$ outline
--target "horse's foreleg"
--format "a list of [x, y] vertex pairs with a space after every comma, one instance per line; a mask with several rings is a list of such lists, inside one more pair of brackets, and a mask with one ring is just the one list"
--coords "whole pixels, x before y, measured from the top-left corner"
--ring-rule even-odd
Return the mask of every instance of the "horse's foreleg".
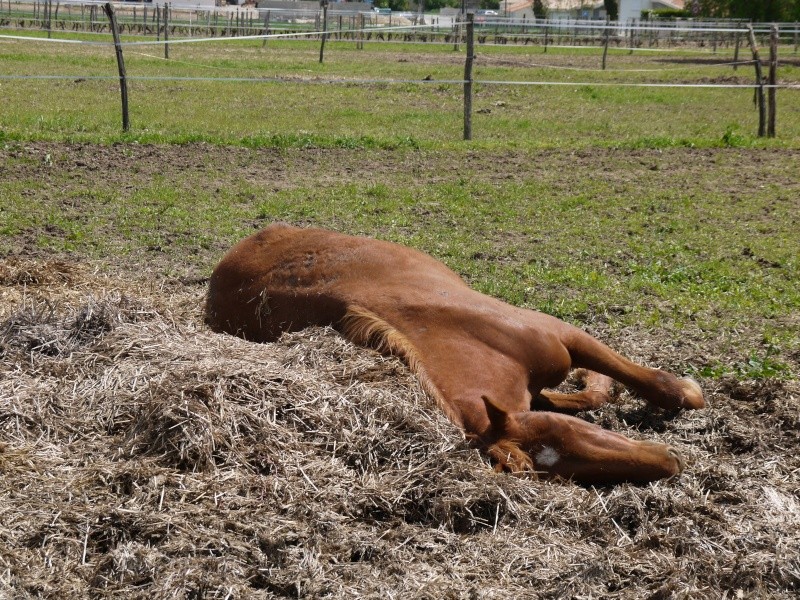
[[535, 470], [548, 476], [557, 476], [585, 483], [613, 483], [625, 481], [648, 482], [676, 475], [682, 471], [683, 463], [676, 451], [664, 444], [634, 440], [570, 416], [544, 412], [529, 412], [512, 415], [507, 427], [507, 434], [519, 441], [519, 445], [531, 456]]
[[653, 405], [670, 409], [679, 408], [696, 409], [703, 408], [705, 404], [702, 391], [697, 383], [689, 378], [680, 379], [669, 373], [660, 370], [638, 365], [623, 357], [608, 347], [581, 330], [571, 327], [562, 340], [570, 355], [573, 367], [581, 367], [607, 375], [633, 389]]
[[613, 382], [611, 378], [602, 374], [584, 369], [577, 369], [574, 375], [583, 388], [580, 392], [565, 394], [543, 389], [533, 400], [531, 408], [535, 410], [545, 410], [568, 413], [573, 413], [598, 408], [609, 401]]

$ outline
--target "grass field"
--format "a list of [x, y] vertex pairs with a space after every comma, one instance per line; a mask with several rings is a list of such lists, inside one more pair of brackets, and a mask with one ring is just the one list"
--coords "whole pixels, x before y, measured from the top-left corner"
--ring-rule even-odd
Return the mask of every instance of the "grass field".
[[[173, 44], [167, 62], [160, 46], [126, 46], [130, 93], [132, 132], [121, 136], [121, 116], [117, 81], [90, 79], [117, 76], [113, 48], [7, 41], [0, 44], [0, 75], [66, 75], [67, 80], [0, 80], [6, 104], [0, 118], [0, 131], [6, 138], [87, 141], [129, 141], [179, 143], [188, 141], [265, 146], [279, 145], [457, 147], [462, 135], [462, 86], [443, 82], [462, 80], [464, 55], [448, 45], [367, 43], [367, 50], [356, 50], [354, 42], [329, 42], [324, 65], [318, 62], [318, 42], [272, 42], [264, 49], [260, 41], [225, 41], [202, 44]], [[608, 71], [600, 71], [599, 49], [551, 49], [544, 55], [540, 48], [479, 46], [474, 76], [477, 81], [546, 82], [575, 85], [534, 86], [477, 84], [474, 105], [474, 145], [488, 149], [585, 147], [606, 146], [631, 148], [684, 146], [705, 147], [765, 145], [756, 139], [757, 113], [752, 107], [752, 89], [614, 87], [607, 84], [675, 83], [752, 84], [753, 74], [750, 64], [733, 71], [731, 48], [715, 54], [687, 50], [670, 53], [611, 51]], [[778, 138], [767, 145], [794, 147], [800, 135], [797, 89], [778, 93]], [[787, 47], [780, 71], [780, 82], [798, 82], [800, 59]], [[135, 80], [136, 77], [199, 78], [252, 78], [251, 82]]]
[[[450, 47], [331, 43], [322, 66], [315, 43], [244, 42], [172, 47], [170, 63], [157, 58], [160, 47], [128, 52], [129, 76], [284, 78], [283, 82], [132, 81], [132, 132], [121, 134], [117, 82], [89, 78], [116, 73], [111, 49], [0, 41], [0, 75], [70, 75], [71, 80], [0, 80], [0, 597], [283, 598], [287, 597], [548, 598], [573, 597], [659, 598], [794, 597], [799, 586], [800, 386], [800, 113], [796, 90], [779, 91], [777, 139], [757, 139], [751, 89], [609, 88], [602, 83], [656, 81], [752, 81], [749, 65], [734, 73], [723, 55], [610, 53], [611, 72], [554, 70], [552, 66], [598, 68], [597, 51], [479, 47], [476, 79], [593, 82], [595, 86], [477, 86], [473, 143], [461, 142], [461, 88], [435, 80], [461, 79], [464, 57]], [[667, 441], [687, 457], [688, 469], [675, 481], [597, 489], [499, 476], [432, 407], [401, 364], [346, 345], [329, 331], [311, 331], [262, 347], [210, 333], [199, 314], [207, 276], [233, 242], [277, 219], [378, 237], [418, 247], [444, 261], [480, 291], [581, 325], [637, 361], [697, 377], [710, 403], [708, 410], [671, 415], [645, 410], [630, 393], [583, 417], [630, 436]], [[787, 56], [780, 80], [798, 81], [797, 57]], [[403, 84], [345, 82], [388, 78], [408, 80]]]

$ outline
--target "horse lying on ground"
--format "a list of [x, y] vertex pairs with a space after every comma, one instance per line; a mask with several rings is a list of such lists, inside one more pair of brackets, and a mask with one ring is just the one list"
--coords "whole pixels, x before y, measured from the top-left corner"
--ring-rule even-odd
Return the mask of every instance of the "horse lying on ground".
[[[276, 223], [234, 245], [211, 275], [205, 317], [211, 328], [259, 342], [275, 341], [282, 333], [316, 325], [331, 325], [352, 342], [403, 358], [444, 412], [493, 459], [498, 469], [570, 478], [587, 483], [655, 480], [680, 473], [683, 465], [677, 453], [665, 444], [636, 441], [565, 414], [597, 407], [608, 401], [613, 379], [627, 385], [653, 405], [668, 409], [704, 407], [703, 393], [696, 382], [632, 363], [583, 331], [546, 314], [515, 307], [470, 289], [458, 275], [428, 255], [396, 244], [317, 229], [303, 229]], [[585, 385], [581, 392], [565, 394], [548, 391], [565, 380], [574, 367]]]

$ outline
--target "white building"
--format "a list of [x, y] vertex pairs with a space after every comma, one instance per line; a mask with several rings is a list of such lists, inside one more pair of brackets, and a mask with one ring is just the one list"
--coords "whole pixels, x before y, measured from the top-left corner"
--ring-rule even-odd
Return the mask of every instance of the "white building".
[[[548, 18], [556, 20], [561, 19], [606, 19], [606, 13], [603, 0], [542, 0], [547, 12]], [[684, 9], [684, 0], [619, 0], [619, 21], [624, 22], [634, 19], [641, 20], [642, 11], [658, 9]], [[500, 0], [500, 14], [520, 18], [533, 19], [533, 0]]]
[[173, 9], [191, 9], [196, 8], [204, 10], [214, 9], [217, 5], [216, 0], [143, 0], [148, 4], [156, 6], [162, 6], [168, 2]]
[[684, 9], [684, 0], [619, 0], [619, 22], [625, 22], [633, 19], [640, 20], [643, 11], [663, 9]]

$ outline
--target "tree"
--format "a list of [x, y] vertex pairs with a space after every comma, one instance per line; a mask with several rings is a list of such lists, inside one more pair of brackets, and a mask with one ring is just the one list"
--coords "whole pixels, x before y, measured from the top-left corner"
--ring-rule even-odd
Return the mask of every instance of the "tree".
[[[428, 12], [435, 11], [447, 6], [456, 7], [460, 7], [460, 0], [424, 0], [424, 11]], [[377, 6], [379, 1], [387, 2], [390, 0], [375, 0], [374, 6]]]
[[619, 16], [619, 4], [618, 0], [604, 0], [604, 7], [606, 11], [608, 18], [612, 21], [617, 21]]
[[692, 11], [704, 17], [731, 18], [743, 19], [760, 22], [785, 21], [792, 21], [800, 17], [800, 0], [762, 0], [758, 1], [748, 0], [692, 0]]
[[547, 17], [547, 11], [542, 0], [534, 0], [533, 5], [533, 11], [535, 18], [542, 18], [542, 19]]
[[760, 2], [755, 2], [744, 0], [730, 0], [727, 7], [731, 17], [736, 18], [742, 18], [754, 21], [773, 21], [780, 20], [780, 16], [782, 0], [763, 0]]
[[408, 0], [374, 0], [373, 6], [380, 8], [389, 8], [395, 11], [403, 11], [408, 10]]

